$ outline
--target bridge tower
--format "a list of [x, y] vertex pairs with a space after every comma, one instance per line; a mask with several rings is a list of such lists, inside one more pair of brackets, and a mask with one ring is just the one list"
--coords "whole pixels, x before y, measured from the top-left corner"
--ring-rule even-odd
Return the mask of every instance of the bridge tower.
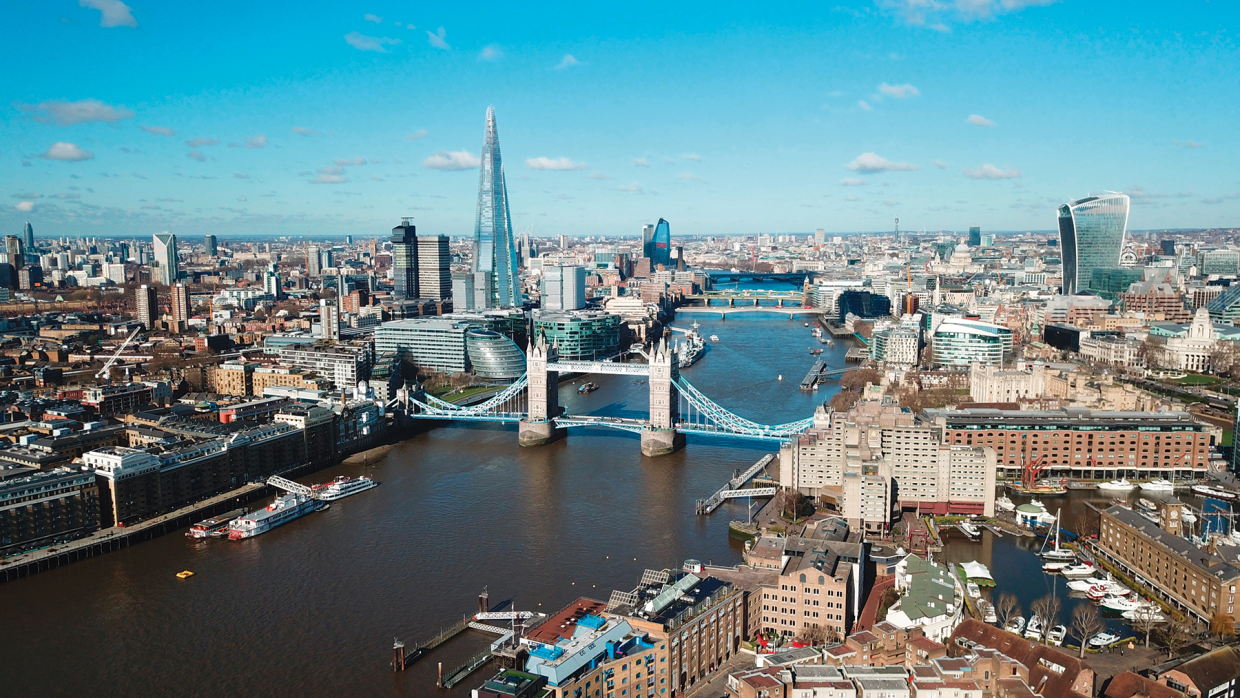
[[553, 345], [548, 345], [545, 334], [540, 333], [536, 341], [527, 345], [528, 417], [519, 422], [519, 446], [540, 446], [562, 438], [566, 435], [566, 429], [556, 426], [554, 418], [560, 416], [561, 409], [558, 403], [558, 373], [549, 371], [548, 364], [558, 361], [558, 349]]
[[641, 448], [643, 455], [652, 457], [669, 454], [683, 448], [685, 441], [684, 435], [677, 432], [675, 427], [679, 421], [679, 392], [676, 384], [679, 377], [678, 360], [664, 337], [654, 348], [650, 358], [648, 383], [650, 388], [649, 409], [649, 421], [641, 433]]

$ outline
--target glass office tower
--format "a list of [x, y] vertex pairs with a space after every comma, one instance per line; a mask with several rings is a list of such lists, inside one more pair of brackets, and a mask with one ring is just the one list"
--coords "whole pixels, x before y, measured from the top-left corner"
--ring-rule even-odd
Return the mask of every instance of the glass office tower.
[[[488, 281], [487, 304], [474, 306], [480, 308], [503, 308], [523, 305], [518, 268], [519, 261], [512, 230], [505, 180], [497, 132], [494, 107], [487, 107], [485, 134], [480, 166], [481, 170], [474, 241], [473, 272], [484, 274]], [[480, 286], [476, 281], [475, 290]]]
[[1068, 296], [1088, 289], [1095, 269], [1114, 269], [1118, 266], [1127, 224], [1130, 200], [1126, 194], [1110, 193], [1074, 201], [1059, 207], [1059, 224], [1063, 270], [1063, 293]]
[[666, 220], [661, 218], [651, 231], [647, 225], [643, 230], [644, 246], [643, 255], [651, 260], [651, 269], [661, 264], [666, 268], [671, 268], [670, 226]]

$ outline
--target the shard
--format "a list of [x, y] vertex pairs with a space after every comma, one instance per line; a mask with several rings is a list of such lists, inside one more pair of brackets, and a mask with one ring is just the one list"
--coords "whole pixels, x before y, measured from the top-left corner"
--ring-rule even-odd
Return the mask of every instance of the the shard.
[[494, 107], [487, 107], [484, 143], [481, 158], [481, 169], [474, 242], [473, 270], [476, 302], [487, 299], [485, 307], [496, 308], [522, 306], [522, 297], [518, 266], [519, 260], [513, 235], [501, 155], [497, 132]]

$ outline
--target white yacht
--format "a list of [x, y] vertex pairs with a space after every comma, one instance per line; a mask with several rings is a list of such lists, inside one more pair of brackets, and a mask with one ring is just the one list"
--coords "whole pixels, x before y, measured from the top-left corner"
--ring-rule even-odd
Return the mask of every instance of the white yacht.
[[1024, 632], [1024, 637], [1030, 639], [1037, 641], [1041, 639], [1042, 635], [1042, 630], [1040, 622], [1038, 618], [1035, 616], [1030, 618], [1027, 626]]
[[1025, 620], [1023, 616], [1016, 616], [1008, 621], [1007, 625], [1004, 628], [1004, 630], [1017, 634], [1021, 633], [1025, 626]]
[[1085, 592], [1095, 586], [1103, 586], [1111, 580], [1105, 578], [1089, 577], [1088, 578], [1070, 581], [1067, 586], [1073, 591]]
[[719, 335], [711, 335], [710, 337], [710, 341], [713, 342], [719, 342], [720, 340], [718, 336]]
[[356, 479], [345, 476], [337, 476], [332, 482], [313, 486], [312, 490], [316, 498], [323, 501], [334, 501], [378, 486], [380, 483], [367, 476], [362, 476]]
[[1132, 491], [1136, 486], [1131, 482], [1126, 480], [1126, 478], [1120, 478], [1122, 479], [1109, 481], [1098, 485], [1098, 490], [1111, 491]]
[[1136, 610], [1143, 608], [1144, 604], [1139, 601], [1135, 601], [1119, 596], [1105, 597], [1101, 602], [1101, 607], [1121, 613], [1125, 611]]
[[1158, 623], [1166, 622], [1166, 617], [1156, 607], [1150, 606], [1146, 606], [1142, 608], [1129, 610], [1121, 612], [1121, 616], [1126, 620], [1134, 622], [1140, 621]]
[[1004, 495], [994, 501], [996, 505], [1001, 510], [1010, 512], [1015, 510], [1016, 506], [1008, 496]]
[[1143, 491], [1158, 492], [1174, 492], [1174, 483], [1164, 479], [1159, 479], [1146, 482], [1142, 482], [1139, 486]]
[[1056, 646], [1060, 646], [1065, 638], [1067, 633], [1067, 627], [1061, 624], [1055, 626], [1046, 633], [1046, 643]]
[[1065, 577], [1071, 579], [1076, 579], [1083, 578], [1096, 573], [1097, 569], [1091, 565], [1087, 564], [1074, 564], [1062, 569], [1059, 573]]
[[1051, 562], [1063, 562], [1068, 563], [1075, 561], [1076, 555], [1074, 551], [1070, 549], [1060, 547], [1060, 528], [1059, 523], [1061, 510], [1057, 510], [1055, 518], [1054, 544], [1052, 549], [1048, 550], [1045, 547], [1046, 543], [1052, 540], [1049, 535], [1044, 542], [1042, 551], [1039, 553], [1042, 558]]
[[973, 524], [966, 521], [964, 521], [958, 524], [959, 529], [971, 538], [976, 539], [980, 537], [981, 533], [979, 529]]
[[1059, 573], [1071, 566], [1071, 562], [1061, 561], [1053, 561], [1044, 563], [1043, 568], [1044, 572], [1051, 573]]
[[1119, 636], [1104, 632], [1090, 638], [1087, 643], [1090, 648], [1102, 648], [1110, 645], [1120, 640]]

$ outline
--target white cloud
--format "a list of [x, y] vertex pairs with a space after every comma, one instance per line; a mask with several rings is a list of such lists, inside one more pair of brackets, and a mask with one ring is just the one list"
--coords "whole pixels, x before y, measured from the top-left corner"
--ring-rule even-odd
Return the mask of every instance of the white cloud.
[[234, 177], [238, 179], [246, 180], [250, 179], [250, 175], [243, 173], [234, 173]]
[[429, 44], [433, 47], [445, 50], [451, 50], [451, 46], [446, 41], [446, 31], [443, 27], [439, 27], [436, 34], [426, 30], [428, 37]]
[[187, 155], [189, 157], [199, 162], [205, 162], [207, 158], [204, 154], [197, 150], [190, 150]]
[[911, 84], [893, 85], [883, 82], [878, 88], [880, 93], [899, 99], [903, 99], [920, 95], [919, 90]]
[[373, 51], [386, 53], [389, 51], [383, 46], [386, 44], [390, 45], [399, 44], [401, 40], [385, 37], [372, 37], [353, 31], [343, 37], [347, 43], [357, 49], [363, 51]]
[[15, 207], [18, 211], [27, 212], [32, 211], [34, 206], [33, 202], [29, 201], [23, 201], [18, 203]]
[[991, 180], [1020, 178], [1022, 175], [1019, 170], [1006, 165], [1002, 169], [991, 164], [984, 164], [980, 166], [963, 170], [963, 174], [967, 177], [973, 179], [986, 179]]
[[139, 126], [142, 130], [152, 135], [163, 136], [172, 136], [176, 135], [176, 131], [170, 128], [153, 126]]
[[82, 149], [78, 146], [72, 143], [64, 142], [56, 142], [44, 153], [38, 157], [51, 160], [68, 161], [72, 162], [89, 160], [95, 158], [93, 153]]
[[239, 196], [238, 198], [237, 196], [237, 201], [242, 202], [247, 202], [248, 200], [246, 196]]
[[684, 181], [688, 181], [705, 182], [705, 180], [699, 176], [693, 174], [691, 173], [685, 172], [678, 175], [678, 179]]
[[217, 145], [220, 141], [217, 139], [199, 137], [201, 138], [196, 138], [185, 141], [185, 145], [186, 145], [192, 148]]
[[681, 156], [682, 159], [685, 160], [697, 162], [702, 162], [702, 157], [695, 153], [688, 153]]
[[613, 190], [620, 192], [637, 193], [644, 193], [644, 189], [641, 184], [635, 181], [630, 184], [631, 185], [614, 187]]
[[1189, 140], [1191, 141], [1173, 141], [1174, 144], [1181, 148], [1188, 149], [1198, 149], [1203, 147], [1201, 143]]
[[951, 30], [946, 22], [953, 21], [967, 22], [990, 19], [999, 15], [1015, 13], [1031, 6], [1043, 6], [1054, 4], [1058, 0], [875, 0], [875, 4], [882, 9], [900, 16], [907, 24], [918, 26], [924, 26], [932, 30], [945, 32]]
[[613, 179], [613, 177], [604, 173], [600, 172], [592, 172], [586, 177], [593, 180], [609, 180]]
[[352, 158], [339, 158], [334, 160], [334, 164], [337, 166], [358, 166], [366, 164], [366, 159], [359, 156]]
[[559, 64], [554, 68], [557, 70], [562, 70], [569, 67], [578, 65], [579, 61], [571, 54], [565, 54]]
[[267, 140], [265, 134], [259, 134], [259, 135], [247, 137], [245, 141], [245, 148], [250, 149], [260, 149], [265, 148], [267, 144]]
[[296, 134], [307, 137], [321, 136], [325, 134], [314, 129], [294, 126], [290, 130]]
[[857, 186], [864, 186], [867, 184], [866, 180], [859, 178], [844, 178], [839, 183], [840, 186], [846, 186], [850, 187]]
[[309, 181], [316, 184], [334, 184], [346, 182], [348, 180], [343, 176], [344, 172], [343, 167], [334, 165], [332, 166], [326, 166], [319, 168], [317, 177]]
[[415, 141], [429, 136], [429, 132], [424, 129], [419, 129], [414, 133], [406, 136], [404, 140], [411, 141]]
[[427, 169], [451, 171], [456, 171], [477, 168], [480, 164], [479, 158], [470, 152], [462, 150], [463, 151], [440, 151], [423, 160], [422, 166]]
[[948, 166], [946, 163], [940, 160], [934, 160], [930, 163], [940, 169], [944, 169]]
[[565, 171], [572, 170], [581, 170], [590, 169], [587, 164], [573, 161], [566, 157], [555, 158], [539, 157], [525, 160], [527, 168], [533, 170]]
[[995, 125], [994, 122], [978, 114], [972, 114], [966, 119], [966, 123], [977, 126], [986, 127], [991, 127]]
[[863, 100], [859, 100], [858, 105], [862, 110], [867, 111], [872, 111], [872, 106]]
[[633, 159], [633, 165], [637, 167], [650, 167], [649, 159], [642, 157], [644, 158]]
[[41, 122], [65, 126], [91, 122], [114, 123], [121, 120], [133, 118], [134, 113], [127, 109], [114, 107], [96, 99], [86, 99], [75, 102], [46, 101], [37, 105], [18, 105], [18, 108], [29, 113], [36, 114], [31, 118]]
[[478, 60], [483, 61], [497, 61], [503, 58], [504, 55], [502, 47], [497, 44], [490, 44], [483, 48], [478, 57]]
[[846, 168], [856, 172], [867, 174], [891, 171], [909, 171], [920, 170], [919, 166], [908, 163], [892, 162], [872, 152], [865, 152], [853, 160]]
[[855, 202], [860, 200], [860, 197], [859, 197], [855, 195], [848, 195], [847, 197], [846, 195], [846, 200], [851, 202]]
[[380, 24], [384, 18], [370, 13], [368, 13], [363, 16], [364, 21], [372, 22], [376, 24]]
[[101, 16], [100, 26], [107, 28], [121, 26], [138, 27], [137, 23], [131, 12], [131, 8], [118, 0], [78, 0], [81, 7], [102, 11]]

